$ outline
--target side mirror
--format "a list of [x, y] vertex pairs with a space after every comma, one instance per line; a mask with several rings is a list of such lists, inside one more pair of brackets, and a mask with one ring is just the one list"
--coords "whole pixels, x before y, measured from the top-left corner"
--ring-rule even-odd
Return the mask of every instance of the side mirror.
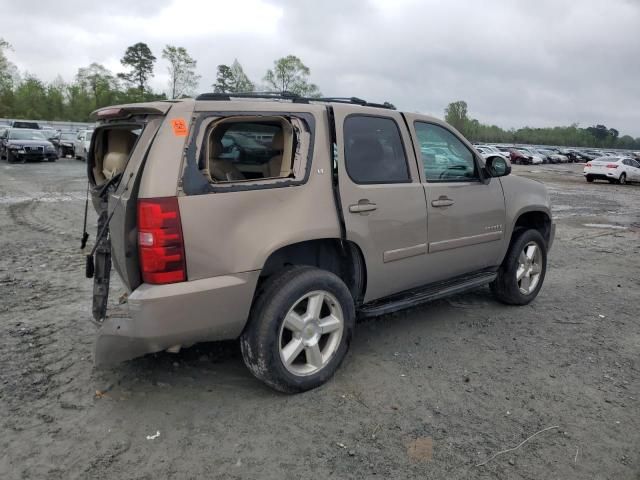
[[511, 173], [511, 165], [508, 161], [503, 158], [499, 157], [491, 157], [486, 160], [485, 168], [487, 172], [490, 177], [500, 177], [508, 175]]

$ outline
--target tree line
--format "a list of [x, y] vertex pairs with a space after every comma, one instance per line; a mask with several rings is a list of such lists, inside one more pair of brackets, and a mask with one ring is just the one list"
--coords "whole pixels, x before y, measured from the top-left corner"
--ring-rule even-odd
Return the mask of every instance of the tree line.
[[[169, 80], [166, 92], [152, 91], [148, 82], [153, 78], [157, 59], [147, 44], [140, 42], [128, 47], [120, 60], [126, 72], [115, 74], [99, 63], [79, 68], [72, 82], [66, 82], [59, 76], [51, 82], [45, 82], [28, 73], [22, 75], [6, 56], [6, 51], [12, 47], [0, 37], [0, 117], [71, 121], [88, 121], [93, 110], [109, 105], [188, 97], [195, 93], [201, 78], [196, 72], [197, 62], [184, 47], [168, 45], [161, 51], [161, 57], [166, 61]], [[445, 110], [445, 120], [472, 141], [504, 143], [540, 144], [565, 146], [640, 149], [640, 139], [626, 135], [620, 136], [619, 131], [601, 124], [581, 129], [577, 124], [547, 128], [526, 127], [506, 130], [495, 125], [485, 125], [469, 116], [467, 102], [457, 101], [449, 104]], [[272, 68], [267, 70], [260, 85], [250, 79], [237, 59], [230, 64], [217, 65], [215, 81], [210, 87], [217, 93], [253, 92], [257, 89], [276, 92], [286, 91], [309, 97], [321, 97], [319, 87], [310, 81], [311, 70], [297, 56], [290, 55], [274, 60]]]
[[614, 128], [609, 128], [601, 124], [581, 129], [578, 124], [545, 128], [537, 128], [527, 127], [506, 130], [495, 125], [488, 125], [480, 123], [477, 119], [470, 118], [468, 114], [468, 104], [464, 101], [457, 101], [449, 104], [445, 110], [445, 121], [453, 126], [471, 141], [491, 143], [549, 145], [559, 146], [640, 149], [640, 137], [634, 139], [629, 135], [620, 136], [620, 132]]
[[[166, 92], [157, 92], [150, 88], [149, 81], [153, 78], [157, 58], [146, 43], [140, 42], [128, 47], [120, 61], [126, 71], [116, 74], [97, 62], [79, 69], [71, 82], [65, 82], [61, 76], [50, 82], [45, 82], [30, 73], [21, 74], [8, 59], [6, 53], [12, 46], [0, 37], [0, 117], [66, 121], [89, 121], [92, 110], [109, 105], [188, 97], [194, 95], [201, 78], [196, 72], [197, 62], [184, 47], [168, 45], [161, 52], [162, 59], [166, 60], [169, 79]], [[274, 61], [273, 69], [268, 69], [263, 78], [262, 90], [277, 92], [287, 91], [307, 96], [321, 96], [318, 86], [310, 82], [310, 70], [297, 56], [289, 55]], [[214, 91], [220, 93], [250, 92], [256, 90], [256, 84], [248, 78], [239, 62], [236, 58], [231, 65], [222, 64], [217, 66], [216, 81], [211, 86]]]

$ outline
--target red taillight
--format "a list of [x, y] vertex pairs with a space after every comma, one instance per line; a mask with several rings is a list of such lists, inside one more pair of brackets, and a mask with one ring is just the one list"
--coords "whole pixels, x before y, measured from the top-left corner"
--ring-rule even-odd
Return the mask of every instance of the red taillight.
[[618, 168], [618, 165], [616, 164], [607, 164], [606, 168], [611, 168], [613, 169]]
[[591, 163], [588, 163], [584, 166], [590, 168], [592, 167]]
[[138, 229], [138, 245], [142, 278], [144, 282], [152, 284], [163, 284], [181, 282], [186, 280], [186, 265], [183, 239], [178, 201], [176, 197], [165, 197], [152, 199], [138, 199], [137, 221]]

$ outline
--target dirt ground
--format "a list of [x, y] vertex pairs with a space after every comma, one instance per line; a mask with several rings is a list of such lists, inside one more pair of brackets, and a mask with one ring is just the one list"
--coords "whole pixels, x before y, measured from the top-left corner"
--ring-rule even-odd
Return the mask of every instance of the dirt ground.
[[[66, 159], [50, 164], [0, 165], [0, 469], [0, 478], [186, 479], [191, 478], [331, 479], [370, 478], [640, 479], [640, 185], [586, 184], [579, 165], [514, 167], [514, 173], [544, 181], [550, 188], [558, 227], [546, 281], [538, 299], [526, 307], [507, 307], [494, 301], [486, 288], [404, 312], [359, 324], [350, 354], [334, 379], [320, 389], [295, 396], [280, 395], [265, 387], [245, 370], [236, 342], [204, 344], [173, 354], [152, 355], [100, 372], [92, 367], [93, 325], [89, 322], [91, 282], [84, 278], [84, 263], [79, 247], [85, 187], [83, 162]], [[550, 426], [516, 450], [499, 455], [483, 466], [475, 466]], [[89, 216], [93, 240], [95, 216]], [[112, 299], [122, 293], [115, 284]]]

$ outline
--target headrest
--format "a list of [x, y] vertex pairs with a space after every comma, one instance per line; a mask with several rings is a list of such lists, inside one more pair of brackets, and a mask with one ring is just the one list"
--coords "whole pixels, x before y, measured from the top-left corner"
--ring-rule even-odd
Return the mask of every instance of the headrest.
[[130, 153], [137, 136], [128, 130], [120, 129], [115, 129], [108, 131], [107, 146], [107, 152]]
[[284, 137], [282, 132], [281, 130], [277, 132], [273, 135], [271, 146], [273, 150], [282, 151], [284, 150]]
[[218, 158], [223, 152], [223, 145], [220, 139], [216, 139], [212, 138], [211, 140], [210, 147], [210, 158]]

